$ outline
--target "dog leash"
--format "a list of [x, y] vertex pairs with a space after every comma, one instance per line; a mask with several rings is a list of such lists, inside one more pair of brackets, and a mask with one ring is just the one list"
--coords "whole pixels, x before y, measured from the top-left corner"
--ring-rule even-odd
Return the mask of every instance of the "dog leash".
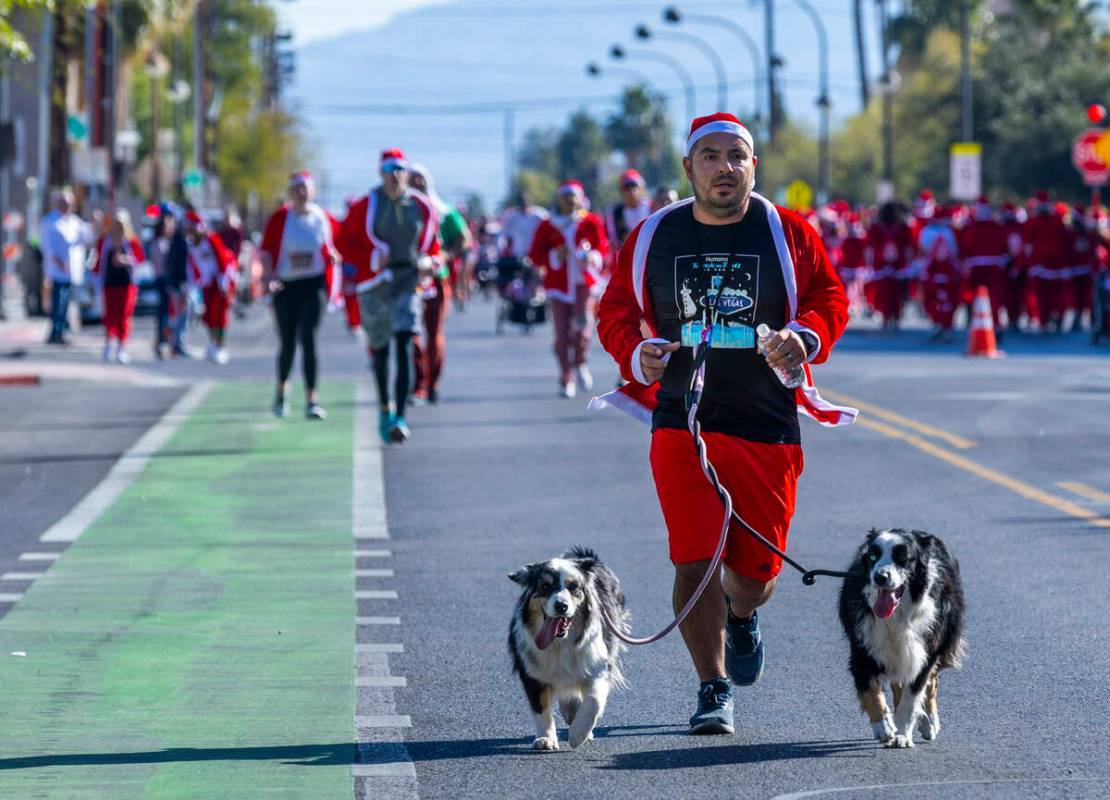
[[[646, 645], [659, 641], [682, 623], [698, 602], [713, 579], [719, 579], [719, 571], [725, 548], [730, 524], [734, 520], [750, 535], [801, 574], [803, 585], [813, 586], [819, 576], [842, 578], [853, 577], [854, 572], [820, 569], [808, 570], [776, 546], [742, 518], [735, 509], [730, 493], [721, 485], [714, 467], [708, 457], [697, 415], [704, 386], [706, 362], [712, 343], [712, 336], [724, 287], [723, 280], [715, 298], [708, 325], [703, 327], [700, 341], [695, 352], [686, 398], [688, 429], [693, 439], [698, 459], [703, 472], [712, 485], [724, 508], [722, 525], [717, 546], [709, 566], [691, 597], [673, 620], [658, 632], [648, 637], [638, 638], [625, 633], [609, 616], [607, 611], [602, 607], [602, 618], [609, 629], [617, 638], [629, 645]], [[696, 228], [692, 223], [691, 228], [699, 265], [702, 261]]]

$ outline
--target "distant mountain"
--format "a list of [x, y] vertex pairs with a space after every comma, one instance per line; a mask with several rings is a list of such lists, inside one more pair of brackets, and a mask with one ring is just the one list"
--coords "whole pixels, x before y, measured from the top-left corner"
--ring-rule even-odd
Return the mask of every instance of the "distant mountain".
[[[631, 31], [639, 21], [663, 31], [659, 4], [613, 0], [551, 0], [547, 4], [481, 0], [461, 0], [400, 15], [381, 28], [350, 33], [305, 45], [297, 51], [297, 73], [290, 93], [304, 123], [320, 177], [322, 201], [339, 208], [344, 197], [360, 194], [377, 181], [377, 157], [383, 147], [398, 146], [430, 168], [445, 199], [456, 202], [472, 190], [481, 193], [489, 205], [497, 205], [507, 192], [506, 135], [508, 126], [516, 143], [528, 127], [561, 124], [572, 110], [584, 106], [602, 118], [613, 110], [613, 101], [628, 75], [586, 76], [585, 64], [596, 60], [603, 68], [616, 65], [606, 55], [616, 41], [636, 51]], [[812, 118], [818, 80], [814, 28], [791, 1], [776, 4], [777, 48], [787, 62], [784, 72], [787, 108], [796, 118]], [[834, 112], [841, 117], [858, 109], [849, 0], [818, 0], [816, 4], [828, 27], [832, 53], [830, 71]], [[679, 27], [709, 40], [728, 65], [730, 111], [749, 113], [753, 104], [752, 55], [726, 30], [685, 23]], [[697, 85], [697, 114], [716, 111], [716, 78], [706, 57], [688, 44], [661, 39], [645, 45], [681, 59]], [[671, 68], [646, 60], [628, 60], [626, 65], [644, 73], [656, 89], [666, 90], [677, 136], [687, 123], [682, 91]], [[743, 25], [762, 46], [763, 22], [758, 10], [738, 2], [730, 18]], [[688, 12], [722, 14], [720, 3], [692, 2], [679, 5]], [[516, 109], [509, 120], [501, 103], [526, 100], [541, 101]]]

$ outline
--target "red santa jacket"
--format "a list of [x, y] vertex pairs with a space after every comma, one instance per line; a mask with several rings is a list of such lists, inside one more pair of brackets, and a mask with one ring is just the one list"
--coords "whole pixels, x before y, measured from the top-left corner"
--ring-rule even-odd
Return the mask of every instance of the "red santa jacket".
[[[544, 285], [547, 295], [564, 302], [573, 302], [575, 298], [571, 274], [581, 275], [586, 286], [593, 287], [599, 279], [609, 247], [604, 224], [598, 216], [582, 210], [567, 216], [557, 215], [543, 221], [537, 226], [529, 252], [529, 257], [533, 263], [544, 268]], [[565, 263], [558, 251], [563, 245], [568, 249]]]
[[887, 278], [906, 277], [906, 272], [911, 266], [915, 247], [914, 240], [909, 227], [904, 223], [898, 222], [891, 226], [877, 221], [867, 230], [865, 254], [868, 266], [872, 268], [871, 281]]
[[[201, 234], [210, 249], [207, 253], [186, 236], [187, 248], [188, 276], [191, 285], [203, 288], [210, 285], [218, 286], [221, 292], [228, 294], [234, 291], [237, 280], [238, 266], [236, 257], [215, 234], [205, 232]], [[215, 264], [206, 265], [215, 269], [206, 268], [204, 261], [208, 258], [215, 259]]]
[[1023, 230], [1024, 249], [1023, 258], [1026, 265], [1026, 274], [1030, 277], [1053, 280], [1060, 278], [1070, 255], [1069, 235], [1063, 221], [1053, 213], [1038, 213], [1031, 216], [1024, 225]]
[[978, 267], [993, 267], [1004, 268], [1009, 261], [1009, 247], [1007, 229], [1000, 223], [989, 219], [973, 220], [960, 233], [959, 240], [964, 269]]
[[[642, 319], [655, 337], [657, 325], [646, 284], [647, 261], [653, 235], [664, 215], [693, 202], [692, 198], [661, 209], [639, 225], [621, 247], [615, 270], [598, 307], [598, 334], [602, 346], [618, 362], [622, 376], [630, 383], [616, 391], [591, 400], [589, 407], [595, 409], [613, 406], [648, 424], [656, 404], [656, 383], [646, 385], [637, 380], [638, 366], [634, 366], [644, 342], [640, 326]], [[818, 338], [819, 346], [811, 361], [816, 364], [824, 362], [846, 326], [849, 317], [847, 297], [816, 232], [800, 215], [776, 205], [753, 191], [750, 201], [764, 204], [782, 270], [787, 296], [788, 328], [808, 331]], [[857, 409], [833, 405], [821, 398], [813, 383], [809, 364], [804, 364], [805, 382], [795, 390], [798, 410], [828, 427], [853, 423], [858, 413]]]
[[[311, 204], [309, 208], [317, 211], [325, 216], [329, 224], [329, 240], [320, 247], [325, 266], [325, 285], [329, 303], [339, 302], [342, 285], [342, 277], [339, 263], [335, 257], [334, 241], [337, 235], [339, 227], [338, 222], [329, 214], [318, 206]], [[260, 249], [269, 255], [271, 270], [276, 272], [280, 257], [289, 210], [288, 204], [284, 204], [271, 215], [265, 225]]]
[[[345, 218], [340, 225], [334, 242], [344, 261], [354, 265], [356, 290], [361, 292], [385, 280], [391, 279], [393, 273], [382, 265], [388, 263], [389, 246], [374, 235], [373, 222], [377, 207], [378, 190], [372, 190], [351, 205]], [[419, 252], [430, 257], [438, 257], [441, 251], [437, 237], [438, 221], [433, 204], [425, 195], [411, 188], [409, 192], [420, 208], [424, 224], [420, 231], [418, 247]]]
[[[96, 243], [90, 273], [94, 281], [99, 284], [103, 284], [107, 270], [107, 262], [110, 239], [106, 235], [100, 237]], [[136, 264], [142, 263], [146, 258], [140, 241], [135, 237], [129, 237], [127, 241], [132, 255], [132, 267]], [[132, 273], [132, 280], [135, 278]]]

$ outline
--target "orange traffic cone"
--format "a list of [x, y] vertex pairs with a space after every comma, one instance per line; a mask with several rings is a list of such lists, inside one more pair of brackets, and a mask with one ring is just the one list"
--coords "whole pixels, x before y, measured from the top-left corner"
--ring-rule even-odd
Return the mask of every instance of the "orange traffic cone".
[[1004, 355], [997, 347], [989, 295], [987, 287], [979, 285], [972, 307], [972, 317], [969, 329], [969, 337], [967, 355], [991, 358], [999, 358]]

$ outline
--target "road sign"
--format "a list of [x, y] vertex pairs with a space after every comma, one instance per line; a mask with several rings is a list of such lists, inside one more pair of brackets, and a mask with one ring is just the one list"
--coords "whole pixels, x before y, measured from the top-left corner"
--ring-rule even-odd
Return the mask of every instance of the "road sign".
[[67, 116], [66, 126], [68, 137], [70, 141], [79, 142], [84, 140], [88, 133], [87, 119], [83, 115], [71, 114]]
[[793, 210], [797, 211], [812, 208], [813, 198], [813, 192], [810, 186], [804, 180], [796, 179], [787, 186], [786, 193], [786, 205]]
[[982, 194], [981, 183], [981, 160], [982, 148], [980, 144], [971, 142], [959, 142], [953, 144], [950, 149], [950, 196], [957, 200], [975, 200]]
[[1110, 168], [1107, 161], [1102, 158], [1099, 151], [1103, 149], [1100, 145], [1100, 141], [1106, 133], [1106, 129], [1098, 128], [1089, 128], [1078, 135], [1073, 143], [1072, 154], [1072, 163], [1081, 174], [1087, 186], [1096, 186], [1105, 184], [1110, 177]]
[[182, 184], [184, 188], [193, 188], [202, 186], [204, 182], [204, 173], [196, 168], [190, 168], [183, 173], [182, 178]]
[[1094, 148], [1097, 155], [1105, 164], [1110, 165], [1110, 130], [1106, 130], [1095, 143]]

